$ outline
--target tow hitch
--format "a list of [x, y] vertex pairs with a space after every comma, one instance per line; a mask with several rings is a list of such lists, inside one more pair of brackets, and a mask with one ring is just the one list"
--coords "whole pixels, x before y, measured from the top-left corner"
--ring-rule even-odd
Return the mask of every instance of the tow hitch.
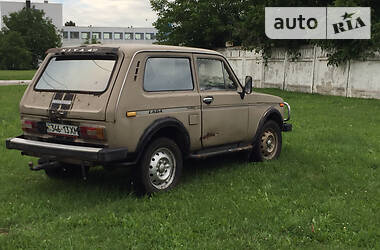
[[50, 168], [55, 168], [59, 167], [59, 162], [55, 161], [48, 161], [41, 164], [36, 165], [38, 166], [34, 166], [33, 162], [29, 162], [28, 165], [30, 169], [30, 170], [34, 171], [38, 171]]
[[[62, 168], [66, 170], [64, 171], [68, 171], [69, 169], [64, 167], [60, 165], [60, 162], [53, 160], [47, 160], [35, 166], [33, 162], [29, 162], [28, 165], [31, 171], [35, 171], [46, 170], [56, 168]], [[85, 162], [82, 162], [80, 166], [77, 167], [80, 168], [80, 173], [83, 180], [86, 181], [88, 178], [88, 168], [85, 164]]]

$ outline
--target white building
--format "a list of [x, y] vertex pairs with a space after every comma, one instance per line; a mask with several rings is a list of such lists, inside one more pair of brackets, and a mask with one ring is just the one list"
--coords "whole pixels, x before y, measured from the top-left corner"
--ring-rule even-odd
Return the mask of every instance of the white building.
[[126, 43], [138, 43], [151, 44], [156, 41], [155, 37], [156, 37], [157, 30], [154, 28], [136, 28], [114, 27], [91, 27], [69, 26], [62, 27], [63, 46], [78, 46], [84, 44], [85, 42], [94, 38], [103, 44], [110, 44], [117, 43], [115, 44]]
[[[58, 30], [62, 32], [63, 46], [78, 46], [84, 44], [88, 40], [95, 39], [103, 44], [122, 43], [139, 43], [150, 44], [154, 43], [157, 31], [155, 28], [140, 28], [118, 27], [97, 27], [63, 26], [63, 5], [59, 3], [50, 3], [46, 0], [42, 3], [37, 3], [33, 1], [27, 0], [24, 2], [0, 2], [0, 16], [9, 16], [10, 13], [19, 11], [29, 5], [36, 8], [44, 11], [46, 16], [50, 18]], [[1, 17], [0, 24], [1, 29], [4, 25]]]
[[[36, 9], [43, 10], [46, 16], [52, 19], [52, 23], [59, 29], [63, 26], [63, 8], [62, 4], [58, 3], [50, 3], [46, 0], [42, 3], [36, 3], [32, 2], [30, 3], [31, 7], [35, 7]], [[4, 26], [2, 18], [4, 16], [9, 16], [10, 13], [16, 12], [21, 10], [26, 7], [28, 1], [22, 2], [13, 2], [7, 1], [5, 2], [1, 1], [0, 4], [0, 14], [1, 18], [0, 23], [0, 28], [3, 28]]]

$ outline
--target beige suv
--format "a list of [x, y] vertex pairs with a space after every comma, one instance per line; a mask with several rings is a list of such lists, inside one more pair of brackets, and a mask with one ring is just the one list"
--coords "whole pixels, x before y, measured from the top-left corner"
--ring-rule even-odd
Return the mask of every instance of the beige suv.
[[49, 177], [62, 177], [79, 169], [85, 179], [89, 167], [102, 164], [105, 168], [119, 166], [123, 167], [132, 166], [136, 168], [135, 182], [142, 191], [150, 193], [169, 189], [176, 185], [182, 172], [183, 160], [187, 158], [201, 158], [239, 151], [247, 151], [251, 160], [272, 160], [280, 155], [282, 143], [281, 131], [292, 131], [292, 125], [284, 122], [290, 119], [290, 106], [279, 97], [252, 92], [252, 77], [246, 77], [245, 86], [240, 83], [225, 57], [214, 51], [201, 49], [169, 46], [139, 45], [99, 46], [51, 49], [22, 98], [20, 108], [23, 135], [6, 140], [6, 148], [21, 150], [22, 154], [40, 158], [37, 165], [29, 164], [32, 170], [44, 170]]

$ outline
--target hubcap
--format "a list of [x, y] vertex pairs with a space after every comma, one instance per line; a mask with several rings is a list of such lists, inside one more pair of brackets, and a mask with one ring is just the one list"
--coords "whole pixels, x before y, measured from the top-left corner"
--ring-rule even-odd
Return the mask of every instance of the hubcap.
[[155, 188], [160, 189], [164, 189], [170, 186], [174, 179], [175, 172], [176, 168], [176, 163], [174, 155], [169, 149], [165, 148], [159, 148], [152, 154], [150, 163], [149, 168], [149, 179], [151, 183]]
[[261, 143], [260, 148], [262, 155], [264, 159], [269, 160], [273, 158], [276, 154], [277, 150], [277, 138], [276, 134], [273, 130], [269, 129], [267, 129], [262, 135], [261, 139]]

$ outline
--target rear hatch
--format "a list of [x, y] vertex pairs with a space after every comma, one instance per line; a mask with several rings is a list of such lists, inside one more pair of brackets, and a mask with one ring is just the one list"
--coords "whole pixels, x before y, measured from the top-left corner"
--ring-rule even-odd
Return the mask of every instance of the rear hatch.
[[101, 121], [106, 121], [106, 110], [122, 59], [124, 55], [116, 48], [111, 48], [92, 46], [94, 47], [83, 47], [64, 49], [56, 49], [50, 50], [48, 55], [25, 94], [20, 105], [20, 112], [25, 115], [32, 115], [43, 116], [52, 119], [75, 119]]

